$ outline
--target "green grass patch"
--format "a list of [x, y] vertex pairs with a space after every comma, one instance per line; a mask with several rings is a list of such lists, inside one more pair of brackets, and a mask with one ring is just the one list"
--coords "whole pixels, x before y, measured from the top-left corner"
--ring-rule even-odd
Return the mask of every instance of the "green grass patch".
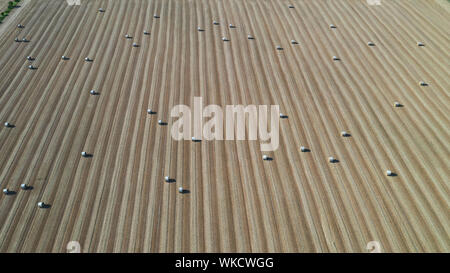
[[14, 1], [10, 1], [8, 2], [8, 6], [6, 10], [0, 13], [0, 25], [3, 21], [9, 14], [14, 8], [16, 8], [21, 0], [16, 0]]

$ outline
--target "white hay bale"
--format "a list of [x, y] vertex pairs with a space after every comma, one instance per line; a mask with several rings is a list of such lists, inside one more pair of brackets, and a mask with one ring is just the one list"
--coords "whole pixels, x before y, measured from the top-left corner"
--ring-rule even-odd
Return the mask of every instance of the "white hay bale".
[[283, 50], [283, 48], [281, 46], [277, 45], [276, 48], [278, 50]]
[[329, 27], [332, 29], [338, 28], [334, 25], [332, 24], [331, 23]]
[[339, 57], [335, 56], [332, 57], [334, 61], [336, 61], [340, 60]]
[[397, 107], [401, 107], [402, 106], [401, 103], [397, 102], [394, 102], [394, 106]]
[[369, 45], [367, 46], [375, 46], [375, 44], [374, 43], [369, 41], [367, 44]]
[[10, 193], [9, 189], [5, 188], [4, 190], [3, 188], [3, 193], [6, 195], [10, 194]]
[[295, 40], [291, 40], [291, 44], [297, 44], [299, 43]]
[[219, 25], [219, 22], [218, 22], [214, 20], [213, 23], [213, 25]]
[[88, 153], [84, 151], [82, 153], [81, 151], [81, 156], [84, 157], [88, 157]]
[[247, 38], [251, 40], [255, 38], [251, 35], [249, 34], [248, 34]]
[[24, 183], [20, 185], [21, 189], [25, 190], [29, 189], [29, 186], [26, 184]]
[[305, 146], [301, 146], [300, 149], [302, 152], [306, 152], [307, 150], [307, 148]]
[[90, 93], [91, 95], [95, 95], [98, 93], [94, 90], [91, 90]]
[[9, 122], [5, 122], [4, 125], [6, 128], [12, 127], [12, 126]]
[[184, 193], [184, 191], [183, 187], [179, 187], [178, 189], [179, 193]]
[[387, 176], [392, 176], [393, 174], [394, 173], [390, 170], [387, 170], [386, 173]]
[[262, 159], [263, 157], [263, 160], [268, 160], [270, 158], [266, 155], [263, 155]]
[[45, 208], [46, 204], [43, 202], [38, 202], [38, 207], [41, 208]]
[[333, 163], [337, 160], [333, 157], [329, 157], [328, 160], [330, 163]]
[[171, 181], [170, 180], [170, 177], [169, 176], [165, 176], [164, 180], [167, 182]]
[[422, 47], [426, 45], [422, 42], [417, 42], [417, 45], [420, 47]]

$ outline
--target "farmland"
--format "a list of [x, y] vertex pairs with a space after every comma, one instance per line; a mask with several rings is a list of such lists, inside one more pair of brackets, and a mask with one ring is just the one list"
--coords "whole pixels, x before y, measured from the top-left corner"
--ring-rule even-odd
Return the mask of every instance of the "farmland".
[[9, 0], [0, 0], [0, 10], [3, 11], [7, 9]]
[[[450, 246], [450, 163], [450, 79], [449, 75], [450, 27], [448, 1], [382, 0], [380, 5], [372, 6], [361, 0], [337, 1], [259, 1], [93, 0], [74, 7], [61, 0], [25, 1], [0, 27], [0, 123], [8, 122], [13, 126], [0, 128], [0, 186], [13, 192], [0, 195], [0, 252], [65, 252], [68, 241], [79, 241], [83, 252], [367, 252], [367, 242], [378, 241], [383, 252], [450, 252]], [[277, 105], [288, 118], [280, 119], [280, 146], [275, 152], [261, 153], [259, 141], [174, 141], [169, 130], [176, 119], [170, 117], [170, 110], [178, 104], [193, 105], [194, 97], [202, 97], [204, 105]], [[181, 186], [189, 191], [184, 195], [176, 190]], [[272, 157], [271, 161], [261, 160], [264, 153]], [[45, 202], [49, 208], [38, 208], [38, 202]], [[92, 157], [81, 157], [81, 151], [87, 151]], [[24, 182], [30, 187], [27, 191], [19, 188]], [[166, 126], [158, 125], [158, 119], [167, 122]], [[308, 147], [309, 152], [301, 152], [300, 146]], [[342, 131], [349, 132], [349, 137], [340, 136]], [[14, 42], [25, 37], [30, 42]], [[328, 162], [330, 156], [338, 160], [334, 163]], [[165, 183], [165, 175], [174, 179]], [[396, 175], [386, 176], [387, 169]]]

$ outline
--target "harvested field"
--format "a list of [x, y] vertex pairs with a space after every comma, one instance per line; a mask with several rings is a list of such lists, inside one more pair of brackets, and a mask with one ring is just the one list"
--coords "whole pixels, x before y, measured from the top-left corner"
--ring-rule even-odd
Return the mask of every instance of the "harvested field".
[[[382, 0], [380, 6], [370, 6], [363, 0], [333, 1], [260, 1], [93, 0], [74, 7], [61, 0], [31, 1], [16, 11], [17, 15], [4, 21], [0, 32], [0, 123], [10, 122], [11, 127], [0, 127], [0, 186], [15, 193], [0, 195], [0, 252], [65, 252], [68, 241], [79, 241], [83, 252], [367, 252], [367, 242], [379, 241], [383, 252], [450, 252], [450, 246], [450, 141], [450, 79], [449, 75], [450, 27], [448, 1]], [[288, 118], [280, 120], [280, 145], [276, 151], [268, 154], [273, 160], [263, 161], [259, 141], [176, 141], [172, 139], [170, 111], [177, 104], [192, 105], [194, 96], [202, 96], [204, 105], [277, 105]], [[37, 208], [41, 200], [51, 207]], [[28, 190], [20, 189], [22, 182], [31, 186]], [[17, 38], [27, 38], [29, 42], [13, 42]], [[188, 190], [185, 195], [178, 192], [180, 186]], [[164, 182], [166, 175], [175, 180], [171, 183]], [[387, 177], [386, 170], [392, 170], [396, 175]], [[167, 122], [167, 126], [157, 125], [160, 119]], [[156, 111], [154, 115], [147, 114], [148, 107]], [[301, 152], [300, 146], [306, 146], [310, 152]], [[23, 30], [16, 27], [20, 22], [26, 26]], [[81, 157], [82, 150], [93, 156]], [[330, 155], [339, 162], [329, 163]], [[343, 130], [351, 136], [340, 136]], [[398, 101], [403, 107], [393, 107]], [[30, 62], [36, 69], [28, 69]]]
[[11, 0], [0, 0], [0, 11], [2, 11], [6, 10], [7, 6], [8, 8], [8, 2]]
[[[8, 7], [8, 3], [12, 0], [0, 0], [0, 12], [6, 11]], [[21, 2], [17, 4], [20, 6], [23, 5], [23, 2], [26, 2], [30, 0], [21, 0]]]

